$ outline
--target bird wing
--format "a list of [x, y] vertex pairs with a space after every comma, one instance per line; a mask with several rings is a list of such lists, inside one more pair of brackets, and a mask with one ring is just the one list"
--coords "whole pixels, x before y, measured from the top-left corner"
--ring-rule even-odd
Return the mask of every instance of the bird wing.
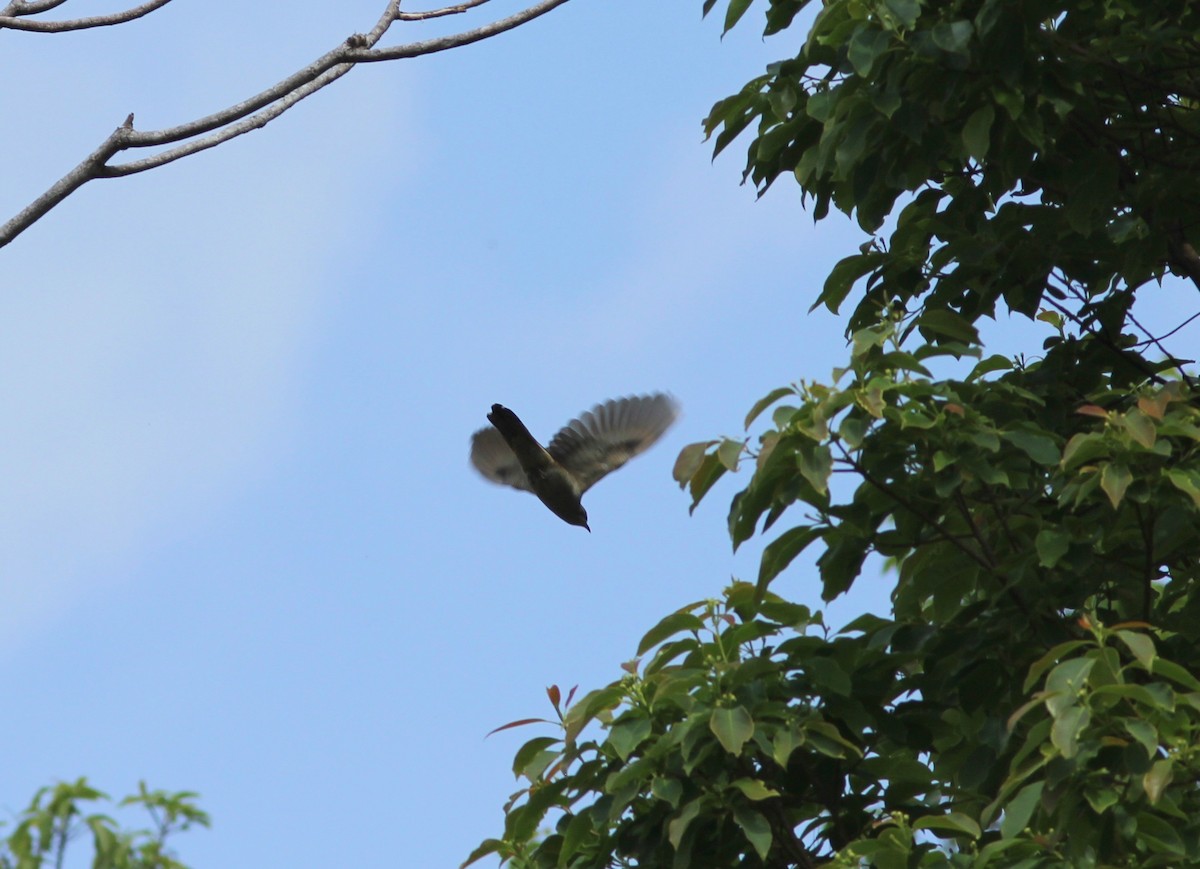
[[484, 477], [493, 482], [508, 485], [520, 490], [533, 491], [529, 481], [515, 454], [498, 430], [490, 426], [476, 432], [472, 437], [470, 457], [472, 464]]
[[661, 393], [647, 396], [635, 396], [608, 401], [574, 419], [554, 436], [547, 448], [551, 456], [574, 476], [579, 484], [581, 494], [605, 476], [654, 444], [679, 416], [678, 404], [669, 396]]

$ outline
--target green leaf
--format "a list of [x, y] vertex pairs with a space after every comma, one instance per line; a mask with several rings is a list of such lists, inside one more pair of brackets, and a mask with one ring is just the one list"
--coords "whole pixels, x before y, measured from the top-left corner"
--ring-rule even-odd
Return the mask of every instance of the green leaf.
[[1039, 559], [1039, 565], [1048, 568], [1053, 568], [1068, 550], [1071, 542], [1071, 534], [1056, 528], [1047, 528], [1039, 532], [1035, 539], [1035, 546]]
[[1166, 471], [1167, 480], [1177, 489], [1191, 498], [1194, 506], [1200, 510], [1200, 473], [1190, 470], [1174, 468]]
[[[842, 259], [835, 265], [826, 278], [821, 292], [817, 299], [809, 309], [810, 313], [823, 303], [830, 312], [836, 314], [841, 304], [856, 281], [881, 265], [884, 261], [884, 256], [875, 252], [852, 255]], [[809, 111], [812, 112], [812, 104], [815, 94], [809, 103]]]
[[824, 529], [813, 526], [798, 526], [785, 532], [765, 547], [761, 559], [757, 587], [757, 599], [761, 601], [770, 582], [790, 564], [809, 544], [823, 536]]
[[1128, 411], [1119, 418], [1122, 425], [1134, 441], [1146, 449], [1150, 449], [1154, 446], [1157, 435], [1157, 430], [1153, 421], [1138, 409], [1134, 408]]
[[1171, 783], [1174, 763], [1171, 759], [1160, 759], [1155, 761], [1151, 768], [1142, 778], [1143, 788], [1151, 804], [1157, 803], [1166, 787]]
[[1072, 705], [1063, 710], [1055, 718], [1051, 731], [1051, 741], [1064, 758], [1073, 758], [1078, 751], [1078, 738], [1085, 728], [1091, 723], [1091, 713], [1087, 708], [1079, 705]]
[[768, 407], [776, 402], [783, 397], [796, 394], [796, 390], [791, 387], [778, 387], [756, 402], [745, 418], [744, 427], [748, 430], [755, 419]]
[[1132, 474], [1125, 465], [1115, 462], [1104, 463], [1100, 478], [1100, 486], [1108, 497], [1113, 508], [1117, 508], [1123, 499], [1126, 491], [1132, 480]]
[[560, 751], [548, 751], [550, 746], [560, 743], [562, 740], [552, 737], [536, 737], [526, 742], [517, 752], [514, 757], [513, 773], [519, 777], [524, 776], [532, 781], [538, 777], [545, 769], [551, 760], [559, 755]]
[[1139, 839], [1150, 846], [1151, 850], [1165, 853], [1179, 857], [1183, 857], [1188, 851], [1175, 827], [1162, 818], [1147, 812], [1141, 812], [1136, 815], [1136, 822]]
[[918, 0], [885, 0], [885, 6], [896, 18], [898, 23], [908, 30], [914, 27], [920, 14], [920, 5]]
[[966, 20], [961, 20], [950, 23], [943, 22], [936, 25], [932, 31], [932, 39], [937, 46], [950, 53], [958, 54], [965, 53], [974, 30], [972, 23]]
[[464, 869], [487, 855], [499, 853], [504, 843], [498, 839], [490, 838], [483, 841], [468, 857], [460, 866], [460, 869]]
[[915, 831], [924, 829], [954, 833], [964, 834], [973, 838], [979, 838], [982, 834], [981, 828], [976, 820], [965, 814], [957, 812], [951, 812], [944, 815], [928, 815], [920, 818], [912, 824]]
[[606, 743], [612, 746], [622, 761], [628, 760], [633, 751], [650, 735], [652, 727], [649, 717], [640, 716], [630, 719], [623, 716], [623, 720], [611, 727], [607, 736]]
[[1013, 366], [1012, 360], [1007, 357], [996, 354], [988, 357], [977, 363], [967, 377], [966, 382], [974, 382], [989, 373], [1002, 370], [1011, 370]]
[[732, 786], [738, 789], [749, 799], [753, 801], [757, 801], [780, 796], [780, 792], [772, 788], [767, 787], [761, 780], [749, 778], [741, 778], [733, 782]]
[[1143, 667], [1148, 670], [1152, 670], [1156, 654], [1153, 640], [1145, 634], [1127, 630], [1117, 630], [1116, 635], [1126, 646]]
[[789, 759], [794, 750], [804, 744], [805, 738], [804, 731], [794, 725], [789, 728], [779, 729], [771, 743], [771, 757], [782, 767], [786, 767]]
[[887, 50], [890, 42], [890, 36], [887, 32], [868, 25], [860, 27], [851, 39], [847, 51], [847, 57], [857, 74], [864, 77], [869, 76], [875, 60]]
[[818, 687], [833, 694], [847, 697], [851, 695], [852, 684], [851, 678], [835, 659], [828, 657], [812, 657], [805, 662], [805, 669]]
[[812, 486], [819, 493], [823, 495], [828, 492], [828, 480], [831, 473], [833, 463], [831, 450], [827, 444], [822, 443], [810, 446], [806, 444], [802, 446], [797, 455], [798, 466], [802, 475]]
[[765, 861], [772, 843], [772, 835], [769, 824], [763, 815], [757, 812], [741, 806], [734, 806], [734, 819], [743, 832], [747, 839], [754, 848], [760, 859]]
[[1044, 781], [1037, 781], [1027, 785], [1014, 797], [1004, 805], [1004, 819], [1001, 824], [1000, 831], [1002, 839], [1012, 839], [1023, 832], [1039, 803], [1044, 786]]
[[673, 808], [677, 808], [683, 792], [682, 783], [675, 779], [671, 779], [661, 776], [654, 778], [651, 784], [651, 791], [657, 798], [670, 804]]
[[974, 112], [963, 127], [962, 138], [968, 155], [977, 160], [981, 160], [987, 156], [990, 143], [990, 133], [994, 118], [994, 108], [990, 105], [985, 105]]
[[709, 723], [709, 728], [729, 754], [738, 755], [747, 741], [754, 735], [754, 722], [750, 714], [742, 705], [730, 708], [720, 707], [713, 709]]
[[637, 656], [643, 655], [647, 651], [673, 635], [683, 632], [691, 633], [700, 630], [704, 625], [703, 621], [691, 612], [687, 611], [677, 611], [665, 617], [644, 635], [638, 646]]
[[716, 450], [716, 456], [721, 465], [728, 471], [736, 472], [745, 446], [745, 442], [726, 438], [722, 441]]
[[751, 4], [752, 0], [729, 0], [723, 28], [723, 33], [730, 31], [738, 22]]
[[1000, 433], [1001, 437], [1021, 450], [1033, 460], [1039, 464], [1047, 466], [1055, 465], [1059, 463], [1061, 456], [1059, 449], [1054, 440], [1047, 436], [1025, 428], [1017, 428]]
[[678, 849], [682, 838], [688, 827], [697, 816], [703, 806], [704, 796], [688, 803], [668, 824], [668, 839], [674, 848]]
[[1161, 675], [1193, 691], [1200, 691], [1200, 681], [1187, 670], [1175, 662], [1156, 656], [1153, 660], [1152, 671], [1157, 675]]
[[1039, 679], [1041, 675], [1071, 652], [1087, 644], [1083, 640], [1071, 640], [1053, 647], [1040, 658], [1031, 667], [1022, 688], [1022, 692], [1028, 692]]
[[1089, 673], [1096, 663], [1096, 659], [1092, 657], [1081, 657], [1065, 660], [1058, 664], [1050, 673], [1046, 681], [1046, 687], [1047, 691], [1070, 698], [1073, 703], [1074, 698], [1082, 689], [1085, 684]]
[[926, 311], [917, 318], [915, 322], [919, 328], [969, 344], [977, 344], [979, 340], [978, 330], [964, 317], [947, 309], [934, 308]]
[[1115, 788], [1107, 787], [1085, 790], [1085, 796], [1093, 811], [1098, 815], [1102, 814], [1115, 805], [1121, 800], [1121, 796]]
[[673, 468], [673, 477], [680, 485], [681, 489], [685, 488], [700, 468], [705, 458], [709, 448], [719, 442], [715, 440], [690, 444], [681, 449]]

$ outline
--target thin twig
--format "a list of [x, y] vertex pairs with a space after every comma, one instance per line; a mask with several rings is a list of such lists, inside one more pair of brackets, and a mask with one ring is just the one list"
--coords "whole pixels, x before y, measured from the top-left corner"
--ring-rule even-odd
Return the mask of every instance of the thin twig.
[[0, 15], [7, 16], [20, 16], [36, 14], [54, 9], [68, 0], [24, 0], [13, 0], [4, 9], [0, 11]]
[[490, 1], [488, 0], [467, 0], [467, 2], [435, 10], [411, 13], [401, 12], [397, 15], [398, 20], [409, 21], [425, 20], [455, 14], [459, 14]]
[[[127, 10], [111, 14], [59, 21], [28, 20], [22, 16], [33, 14], [26, 5], [20, 12], [0, 14], [0, 28], [33, 32], [55, 33], [115, 25], [138, 19], [166, 5], [172, 0], [150, 0], [145, 3]], [[45, 8], [53, 8], [66, 0], [58, 0]], [[10, 3], [9, 10], [14, 5]], [[35, 11], [45, 11], [43, 8]]]

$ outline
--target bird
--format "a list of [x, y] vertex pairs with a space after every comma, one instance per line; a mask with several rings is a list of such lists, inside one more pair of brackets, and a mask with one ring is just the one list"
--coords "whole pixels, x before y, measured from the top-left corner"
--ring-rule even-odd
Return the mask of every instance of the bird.
[[599, 480], [654, 444], [678, 418], [679, 406], [671, 396], [661, 393], [608, 400], [572, 420], [551, 439], [547, 447], [542, 447], [514, 412], [501, 404], [493, 404], [487, 417], [492, 427], [480, 429], [472, 437], [470, 461], [487, 480], [534, 493], [555, 515], [569, 524], [591, 530], [580, 497]]

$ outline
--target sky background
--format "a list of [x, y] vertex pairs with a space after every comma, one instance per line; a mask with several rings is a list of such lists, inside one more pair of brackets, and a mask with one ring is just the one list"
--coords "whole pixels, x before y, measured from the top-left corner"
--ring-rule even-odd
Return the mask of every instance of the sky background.
[[[513, 752], [538, 729], [484, 735], [514, 718], [549, 715], [545, 686], [595, 688], [617, 678], [643, 633], [668, 612], [757, 573], [757, 542], [731, 554], [724, 516], [740, 481], [724, 481], [692, 517], [669, 472], [680, 447], [739, 430], [747, 408], [771, 388], [800, 378], [825, 379], [846, 353], [838, 319], [806, 312], [830, 267], [863, 239], [838, 217], [815, 227], [786, 181], [760, 201], [740, 183], [744, 143], [713, 162], [699, 125], [713, 103], [798, 46], [802, 29], [762, 42], [757, 9], [728, 37], [692, 3], [576, 0], [521, 29], [452, 53], [360, 68], [259, 132], [142, 176], [88, 184], [0, 253], [0, 685], [3, 689], [0, 819], [12, 819], [39, 786], [83, 775], [115, 796], [150, 786], [198, 791], [215, 824], [177, 839], [178, 856], [195, 867], [457, 866], [482, 838], [500, 834]], [[65, 35], [0, 33], [7, 164], [0, 211], [11, 216], [85, 156], [132, 110], [138, 129], [167, 127], [216, 110], [268, 86], [376, 20], [383, 0], [267, 4], [178, 2], [127, 26]], [[467, 464], [468, 440], [494, 401], [513, 407], [540, 438], [605, 398], [659, 390], [675, 394], [684, 416], [657, 447], [587, 494], [592, 534], [562, 523], [530, 496], [486, 484]], [[887, 603], [869, 575], [827, 612], [832, 625]], [[780, 593], [820, 607], [818, 579], [799, 567], [775, 581]], [[1001, 322], [996, 347], [1031, 345], [1028, 322]], [[468, 28], [521, 8], [498, 0], [452, 25]], [[447, 28], [399, 22], [388, 41], [414, 41]], [[60, 13], [95, 14], [115, 7], [73, 0]], [[1165, 293], [1157, 310], [1169, 319], [1185, 296]]]

